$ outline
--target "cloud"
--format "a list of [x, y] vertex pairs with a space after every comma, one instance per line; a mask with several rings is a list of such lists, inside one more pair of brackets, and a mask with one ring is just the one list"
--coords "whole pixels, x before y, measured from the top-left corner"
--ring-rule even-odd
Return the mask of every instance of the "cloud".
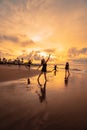
[[[19, 51], [25, 50], [25, 48], [32, 47], [36, 45], [36, 48], [43, 48], [42, 52], [43, 51], [47, 53], [56, 53], [55, 49], [46, 49], [44, 48], [49, 48], [51, 46], [52, 48], [56, 48], [60, 49], [61, 44], [64, 48], [69, 48], [73, 46], [71, 45], [78, 47], [78, 42], [81, 48], [82, 47], [87, 47], [87, 20], [87, 0], [0, 0], [0, 44], [2, 48], [6, 47], [9, 51], [9, 47], [11, 48], [11, 44], [8, 42], [12, 43], [12, 49]], [[71, 49], [69, 53], [70, 57], [78, 56], [81, 53], [82, 55], [85, 50], [81, 50], [82, 52], [80, 52], [76, 49], [77, 50], [73, 49], [72, 51]], [[38, 41], [38, 45], [32, 40], [34, 36], [42, 38]], [[37, 60], [39, 57], [36, 53], [35, 57], [38, 57]], [[2, 41], [3, 43], [5, 45], [2, 45]], [[20, 52], [16, 54], [20, 55], [19, 54]], [[70, 53], [73, 52], [73, 55]], [[7, 43], [9, 44], [7, 47]]]
[[35, 42], [32, 40], [26, 40], [22, 42], [21, 41], [21, 45], [24, 47], [25, 47], [29, 45], [29, 46], [34, 45], [35, 45]]
[[19, 42], [19, 38], [16, 36], [4, 35], [5, 34], [1, 35], [0, 36], [0, 41], [3, 41], [1, 42], [5, 41], [9, 41], [17, 43]]
[[23, 50], [24, 53], [23, 54], [19, 56], [19, 58], [23, 58], [22, 57], [27, 60], [32, 59], [37, 61], [42, 59], [42, 57], [39, 53], [41, 52], [39, 51], [34, 51], [34, 50], [30, 52], [27, 54], [26, 50]]
[[13, 57], [14, 55], [12, 53], [8, 53], [8, 51], [4, 50], [0, 50], [0, 58], [6, 57], [6, 55], [9, 59], [9, 57]]
[[42, 51], [44, 51], [48, 53], [55, 53], [56, 49], [55, 48], [53, 49], [46, 49]]
[[[47, 53], [45, 51], [39, 50], [33, 50], [29, 52], [25, 51], [27, 50], [22, 50], [22, 52], [23, 54], [18, 57], [21, 58], [23, 57], [25, 60], [33, 59], [35, 61], [40, 63], [40, 62], [43, 57], [47, 59], [48, 57], [48, 55], [44, 57], [42, 54], [42, 53], [46, 53], [46, 55], [50, 50], [50, 52], [54, 52], [52, 50], [48, 49], [47, 48]], [[54, 57], [50, 57], [50, 61], [52, 62], [56, 59]]]
[[32, 40], [28, 39], [29, 38], [25, 35], [18, 35], [20, 36], [14, 35], [7, 35], [3, 34], [2, 36], [0, 33], [0, 41], [3, 42], [8, 42], [9, 45], [9, 42], [16, 43], [14, 44], [19, 44], [19, 45], [24, 47], [34, 45], [36, 43]]
[[13, 57], [11, 56], [15, 57], [19, 56], [22, 52], [22, 54], [26, 53], [26, 50], [28, 50], [36, 45], [36, 43], [31, 39], [30, 39], [25, 35], [18, 34], [12, 35], [8, 34], [10, 35], [6, 34], [0, 34], [0, 50], [2, 51], [1, 56], [2, 57], [8, 57], [6, 58], [11, 57]]
[[71, 58], [80, 57], [78, 56], [82, 55], [86, 56], [87, 54], [87, 48], [83, 48], [78, 50], [77, 48], [70, 48], [68, 51], [68, 56]]
[[78, 51], [82, 54], [87, 54], [87, 48], [82, 48], [82, 49]]
[[73, 59], [74, 62], [86, 63], [87, 63], [87, 58], [80, 58], [76, 59]]

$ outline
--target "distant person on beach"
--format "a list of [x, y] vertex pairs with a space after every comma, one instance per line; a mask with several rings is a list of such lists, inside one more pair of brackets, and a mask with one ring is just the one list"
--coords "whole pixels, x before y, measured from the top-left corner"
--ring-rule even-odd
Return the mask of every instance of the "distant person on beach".
[[55, 63], [54, 68], [52, 71], [54, 71], [54, 75], [56, 76], [57, 68], [58, 68], [56, 64]]
[[69, 69], [69, 64], [70, 63], [66, 62], [65, 67], [65, 78], [68, 78], [70, 74]]
[[32, 63], [32, 62], [30, 59], [28, 62], [29, 71]]
[[21, 63], [19, 57], [18, 59], [18, 56], [16, 60], [19, 68], [21, 67]]
[[55, 63], [54, 67], [54, 71], [57, 71], [57, 65]]
[[54, 69], [52, 70], [57, 71], [58, 68], [56, 64], [54, 65]]
[[47, 60], [44, 59], [44, 57], [41, 61], [41, 65], [37, 68], [39, 69], [42, 65], [42, 67], [41, 71], [38, 77], [38, 81], [40, 77], [43, 73], [44, 75], [45, 81], [47, 81], [46, 73], [47, 71], [47, 62], [48, 62], [50, 58], [50, 54]]
[[30, 71], [31, 66], [32, 62], [33, 61], [29, 60], [26, 66], [26, 68], [30, 69], [28, 70]]

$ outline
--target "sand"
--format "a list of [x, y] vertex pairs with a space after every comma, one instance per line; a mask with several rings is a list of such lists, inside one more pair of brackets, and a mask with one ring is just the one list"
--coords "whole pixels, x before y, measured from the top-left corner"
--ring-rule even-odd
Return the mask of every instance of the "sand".
[[[67, 82], [64, 79], [64, 70], [59, 70], [56, 74], [55, 76], [53, 72], [51, 73], [47, 73], [48, 82], [45, 82], [42, 75], [40, 82], [42, 85], [42, 87], [38, 85], [37, 78], [38, 75], [32, 76], [30, 78], [30, 84], [27, 84], [27, 78], [26, 76], [20, 79], [13, 80], [9, 81], [5, 81], [0, 83], [0, 130], [86, 130], [87, 128], [87, 80], [87, 74], [78, 72], [77, 73], [73, 72], [71, 72], [71, 74]], [[35, 70], [31, 70], [35, 72], [37, 71]], [[24, 70], [25, 72], [25, 67]]]
[[30, 72], [29, 69], [24, 66], [20, 66], [20, 67], [17, 65], [0, 65], [0, 82], [6, 81], [15, 80], [26, 77], [31, 77], [36, 75], [40, 72], [36, 69], [36, 70], [31, 68]]

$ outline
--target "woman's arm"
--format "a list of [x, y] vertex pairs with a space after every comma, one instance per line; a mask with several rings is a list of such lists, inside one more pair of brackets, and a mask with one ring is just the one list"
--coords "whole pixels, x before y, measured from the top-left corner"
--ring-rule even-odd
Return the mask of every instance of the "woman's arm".
[[50, 53], [49, 56], [47, 60], [46, 59], [46, 64], [50, 58]]
[[36, 69], [38, 70], [42, 65], [38, 65], [40, 66]]

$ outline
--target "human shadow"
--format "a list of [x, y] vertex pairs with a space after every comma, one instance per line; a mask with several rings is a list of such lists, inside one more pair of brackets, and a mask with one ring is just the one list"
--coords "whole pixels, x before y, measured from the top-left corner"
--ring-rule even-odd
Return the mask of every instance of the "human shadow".
[[45, 100], [46, 102], [46, 82], [48, 81], [45, 81], [44, 85], [41, 84], [39, 80], [38, 79], [39, 89], [40, 87], [40, 92], [36, 91], [37, 94], [39, 98], [40, 103], [44, 102]]
[[31, 82], [29, 77], [28, 77], [26, 82], [27, 84], [27, 88], [31, 89], [29, 88], [31, 88], [30, 85], [31, 87]]
[[66, 78], [65, 76], [64, 83], [65, 81], [65, 85], [67, 88], [69, 81], [69, 74]]
[[27, 82], [28, 86], [30, 83], [30, 78], [28, 77]]
[[56, 76], [57, 72], [57, 70], [54, 70], [54, 76]]

